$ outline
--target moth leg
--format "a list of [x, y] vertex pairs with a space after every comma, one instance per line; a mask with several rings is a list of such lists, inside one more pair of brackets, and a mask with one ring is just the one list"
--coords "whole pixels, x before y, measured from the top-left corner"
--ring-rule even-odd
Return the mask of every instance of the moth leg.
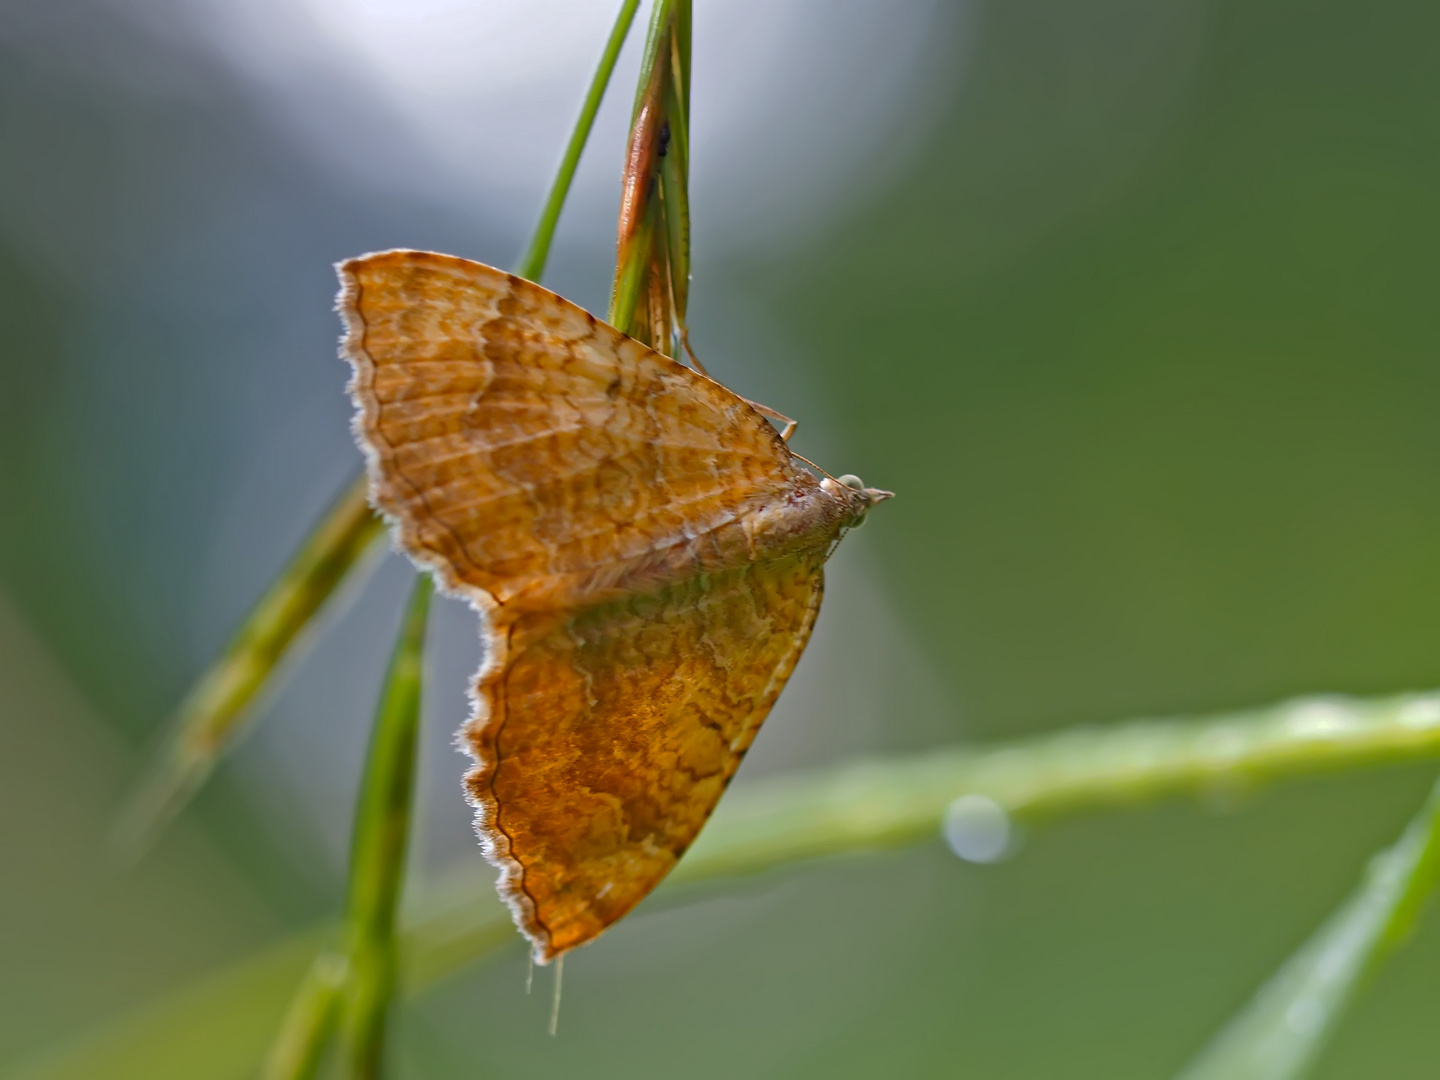
[[798, 426], [798, 421], [788, 417], [774, 409], [759, 403], [747, 400], [748, 404], [763, 416], [783, 423], [784, 427], [780, 434], [782, 441], [788, 442]]
[[679, 327], [679, 336], [684, 349], [696, 370], [709, 378], [708, 372], [694, 351], [690, 343], [688, 335], [688, 326], [681, 323]]
[[[763, 416], [779, 421], [785, 425], [781, 433], [781, 440], [787, 443], [798, 426], [798, 422], [771, 408], [748, 399], [743, 400]], [[703, 375], [710, 377], [708, 373], [691, 346], [688, 337], [688, 327], [681, 324], [679, 330], [679, 336], [684, 349], [696, 370]]]

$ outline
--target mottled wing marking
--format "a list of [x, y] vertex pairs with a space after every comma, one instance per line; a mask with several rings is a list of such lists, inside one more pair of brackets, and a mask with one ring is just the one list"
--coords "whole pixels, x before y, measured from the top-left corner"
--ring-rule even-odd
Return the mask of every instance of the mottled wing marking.
[[340, 308], [348, 326], [342, 352], [353, 363], [357, 434], [368, 452], [374, 500], [398, 524], [404, 547], [439, 572], [445, 584], [484, 604], [523, 598], [527, 608], [558, 603], [631, 562], [648, 559], [738, 519], [747, 509], [784, 496], [801, 476], [772, 426], [729, 390], [634, 341], [545, 289], [478, 263], [432, 253], [400, 251], [343, 262]]
[[357, 438], [366, 452], [374, 501], [397, 525], [402, 547], [482, 611], [485, 654], [463, 738], [478, 764], [466, 779], [486, 853], [501, 870], [500, 889], [542, 962], [589, 940], [635, 905], [671, 868], [707, 818], [805, 647], [821, 599], [822, 566], [837, 530], [814, 546], [778, 545], [757, 536], [777, 508], [814, 495], [818, 482], [795, 464], [772, 426], [730, 391], [610, 328], [547, 290], [480, 264], [424, 252], [387, 252], [342, 263], [343, 355], [352, 363]]
[[745, 566], [704, 581], [697, 577], [654, 594], [601, 604], [576, 613], [528, 615], [509, 628], [507, 663], [480, 676], [475, 691], [481, 717], [464, 732], [480, 765], [466, 778], [469, 792], [502, 875], [501, 891], [543, 961], [589, 940], [630, 910], [669, 872], [709, 816], [802, 653], [820, 606], [825, 552], [821, 549]]

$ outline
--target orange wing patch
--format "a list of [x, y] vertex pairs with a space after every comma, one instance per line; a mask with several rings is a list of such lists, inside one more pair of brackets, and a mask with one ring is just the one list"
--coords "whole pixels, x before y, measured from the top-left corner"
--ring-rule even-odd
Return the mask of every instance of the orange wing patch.
[[485, 853], [501, 868], [500, 890], [542, 963], [592, 939], [646, 896], [682, 855], [708, 817], [802, 653], [820, 605], [823, 563], [842, 532], [882, 493], [813, 478], [756, 410], [725, 388], [605, 325], [547, 290], [481, 264], [425, 252], [387, 252], [341, 263], [342, 355], [352, 363], [356, 436], [367, 456], [373, 501], [395, 523], [402, 548], [481, 611], [486, 650], [463, 740], [478, 763], [466, 779]]
[[543, 962], [591, 939], [637, 904], [670, 870], [703, 826], [797, 662], [812, 629], [821, 599], [823, 551], [735, 569], [713, 580], [692, 579], [657, 593], [610, 602], [571, 614], [525, 616], [497, 644], [507, 659], [477, 680], [477, 715], [463, 732], [479, 764], [466, 781], [492, 859], [502, 867], [501, 891]]
[[342, 263], [341, 309], [349, 330], [341, 349], [355, 367], [356, 430], [369, 457], [375, 502], [397, 523], [405, 550], [438, 571], [444, 584], [488, 608], [491, 600], [542, 608], [568, 602], [729, 523], [813, 478], [798, 468], [772, 426], [729, 390], [611, 328], [548, 290], [481, 264], [423, 252], [391, 252]]

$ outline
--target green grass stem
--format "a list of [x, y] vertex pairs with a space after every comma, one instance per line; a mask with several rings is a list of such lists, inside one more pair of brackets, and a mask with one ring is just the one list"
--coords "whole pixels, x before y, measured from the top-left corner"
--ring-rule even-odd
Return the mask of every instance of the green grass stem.
[[[674, 355], [674, 331], [684, 325], [690, 274], [690, 227], [688, 193], [688, 129], [691, 10], [690, 0], [655, 0], [641, 61], [623, 181], [616, 269], [607, 321], [623, 332], [633, 334], [667, 355]], [[640, 318], [640, 307], [657, 284], [650, 275], [664, 274], [662, 297], [668, 291], [670, 315], [663, 321], [649, 307]]]
[[333, 1031], [348, 973], [345, 957], [327, 950], [316, 958], [294, 996], [261, 1071], [261, 1080], [311, 1080], [316, 1076]]
[[358, 1080], [374, 1080], [381, 1075], [387, 1015], [394, 994], [397, 966], [396, 915], [404, 879], [412, 810], [423, 679], [425, 632], [433, 586], [430, 575], [419, 573], [379, 703], [355, 817], [345, 918], [345, 954], [348, 967], [339, 1020], [341, 1046], [348, 1076]]
[[205, 671], [179, 707], [173, 726], [151, 767], [122, 809], [112, 836], [112, 846], [124, 856], [142, 851], [205, 781], [226, 749], [233, 743], [284, 660], [292, 659], [317, 614], [366, 555], [374, 549], [384, 530], [383, 521], [368, 508], [364, 475], [353, 480], [240, 626], [227, 648]]
[[607, 318], [608, 322], [623, 333], [632, 333], [639, 302], [644, 290], [646, 274], [650, 266], [650, 249], [659, 205], [652, 201], [641, 218], [623, 257], [617, 267], [611, 305]]
[[906, 758], [855, 763], [814, 773], [779, 777], [730, 796], [671, 877], [678, 880], [739, 874], [814, 856], [910, 843], [935, 835], [936, 824], [956, 797], [972, 794], [988, 797], [1014, 816], [1032, 820], [1097, 808], [1123, 806], [1183, 793], [1226, 799], [1270, 780], [1440, 754], [1440, 691], [1369, 699], [1332, 696], [1298, 698], [1267, 707], [1200, 718], [1139, 720], [1113, 726], [1073, 728], [989, 747], [942, 749]]
[[670, 71], [674, 73], [669, 82], [666, 109], [669, 136], [667, 152], [660, 165], [659, 186], [666, 228], [667, 263], [671, 276], [674, 317], [678, 327], [685, 327], [691, 269], [691, 234], [688, 189], [689, 167], [689, 115], [691, 60], [691, 2], [685, 0], [675, 5], [675, 31], [670, 37]]
[[624, 0], [605, 47], [530, 242], [515, 272], [520, 276], [538, 282], [543, 273], [555, 231], [576, 170], [619, 55], [638, 8], [639, 0]]
[[267, 1059], [264, 1080], [308, 1080], [313, 1077], [338, 1025], [345, 1075], [356, 1080], [374, 1080], [381, 1075], [388, 1015], [398, 969], [395, 920], [405, 874], [420, 720], [426, 625], [433, 588], [429, 575], [418, 575], [391, 661], [375, 718], [354, 821], [342, 949], [321, 951], [297, 991]]

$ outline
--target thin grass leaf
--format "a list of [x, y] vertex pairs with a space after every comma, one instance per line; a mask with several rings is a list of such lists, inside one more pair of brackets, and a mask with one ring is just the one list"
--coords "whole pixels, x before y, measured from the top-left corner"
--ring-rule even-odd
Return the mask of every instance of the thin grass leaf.
[[419, 575], [391, 663], [374, 724], [355, 820], [345, 921], [345, 979], [339, 1016], [340, 1039], [347, 1075], [358, 1080], [372, 1080], [381, 1074], [389, 1006], [394, 995], [397, 960], [395, 921], [404, 876], [413, 798], [423, 674], [425, 633], [433, 587], [429, 575]]
[[[823, 771], [771, 778], [731, 790], [702, 835], [649, 903], [672, 903], [704, 895], [704, 884], [799, 864], [809, 859], [932, 841], [953, 799], [982, 793], [1016, 816], [1031, 819], [1142, 802], [1183, 793], [1229, 792], [1288, 777], [1440, 757], [1440, 691], [1370, 699], [1331, 697], [1295, 699], [1271, 707], [1204, 718], [1137, 721], [1111, 727], [1067, 731], [986, 747], [952, 748], [883, 761], [858, 762]], [[328, 928], [314, 928], [5, 1074], [8, 1080], [104, 1080], [250, 1076], [284, 1012], [284, 1002]], [[401, 993], [413, 996], [519, 939], [490, 882], [478, 873], [436, 891], [413, 911], [401, 933]]]
[[[636, 223], [631, 234], [632, 242], [626, 257], [618, 263], [608, 321], [618, 329], [632, 336], [639, 334], [648, 335], [649, 311], [641, 306], [641, 298], [648, 292], [655, 225], [659, 207], [652, 203]], [[637, 325], [643, 319], [645, 326]]]
[[691, 5], [688, 0], [675, 6], [674, 28], [670, 38], [670, 73], [666, 116], [667, 148], [660, 165], [659, 188], [666, 228], [666, 258], [670, 279], [671, 303], [677, 324], [684, 334], [688, 304], [688, 292], [691, 273], [690, 218], [688, 194], [691, 49]]
[[620, 52], [634, 18], [640, 0], [624, 0], [588, 91], [529, 245], [516, 270], [517, 275], [538, 282], [542, 276], [555, 230], [576, 170]]
[[345, 958], [333, 952], [325, 952], [315, 959], [295, 995], [261, 1072], [262, 1080], [310, 1080], [316, 1075], [335, 1024], [348, 970]]
[[1308, 1073], [1364, 983], [1409, 934], [1440, 879], [1440, 786], [1438, 782], [1425, 805], [1395, 844], [1373, 858], [1359, 887], [1316, 933], [1275, 974], [1182, 1072], [1177, 1080], [1297, 1080]]
[[661, 163], [659, 175], [659, 215], [665, 225], [664, 246], [664, 263], [670, 290], [669, 302], [677, 325], [683, 334], [686, 321], [690, 272], [690, 224], [687, 179], [682, 150], [677, 147], [672, 128], [670, 146]]
[[368, 508], [365, 478], [361, 475], [345, 490], [239, 628], [228, 647], [203, 674], [179, 707], [172, 729], [153, 764], [122, 810], [112, 836], [112, 845], [120, 854], [133, 856], [144, 849], [209, 776], [223, 752], [234, 743], [264, 690], [271, 684], [282, 661], [293, 658], [315, 618], [383, 534], [383, 521]]
[[1263, 708], [1199, 718], [1139, 720], [1107, 727], [1073, 728], [990, 747], [943, 749], [903, 759], [862, 762], [810, 774], [784, 776], [732, 793], [670, 878], [679, 881], [748, 873], [796, 860], [911, 843], [932, 837], [950, 805], [962, 795], [983, 795], [1015, 817], [1033, 821], [1096, 808], [1126, 806], [1183, 793], [1229, 798], [1268, 781], [1392, 761], [1440, 756], [1440, 691], [1370, 699], [1333, 696], [1299, 698]]
[[355, 815], [341, 952], [322, 951], [301, 984], [267, 1058], [266, 1080], [305, 1080], [314, 1075], [337, 1023], [347, 1076], [367, 1080], [380, 1076], [390, 1002], [394, 995], [397, 960], [395, 918], [404, 879], [413, 797], [423, 678], [425, 634], [433, 585], [428, 575], [418, 575], [390, 663], [376, 715]]

